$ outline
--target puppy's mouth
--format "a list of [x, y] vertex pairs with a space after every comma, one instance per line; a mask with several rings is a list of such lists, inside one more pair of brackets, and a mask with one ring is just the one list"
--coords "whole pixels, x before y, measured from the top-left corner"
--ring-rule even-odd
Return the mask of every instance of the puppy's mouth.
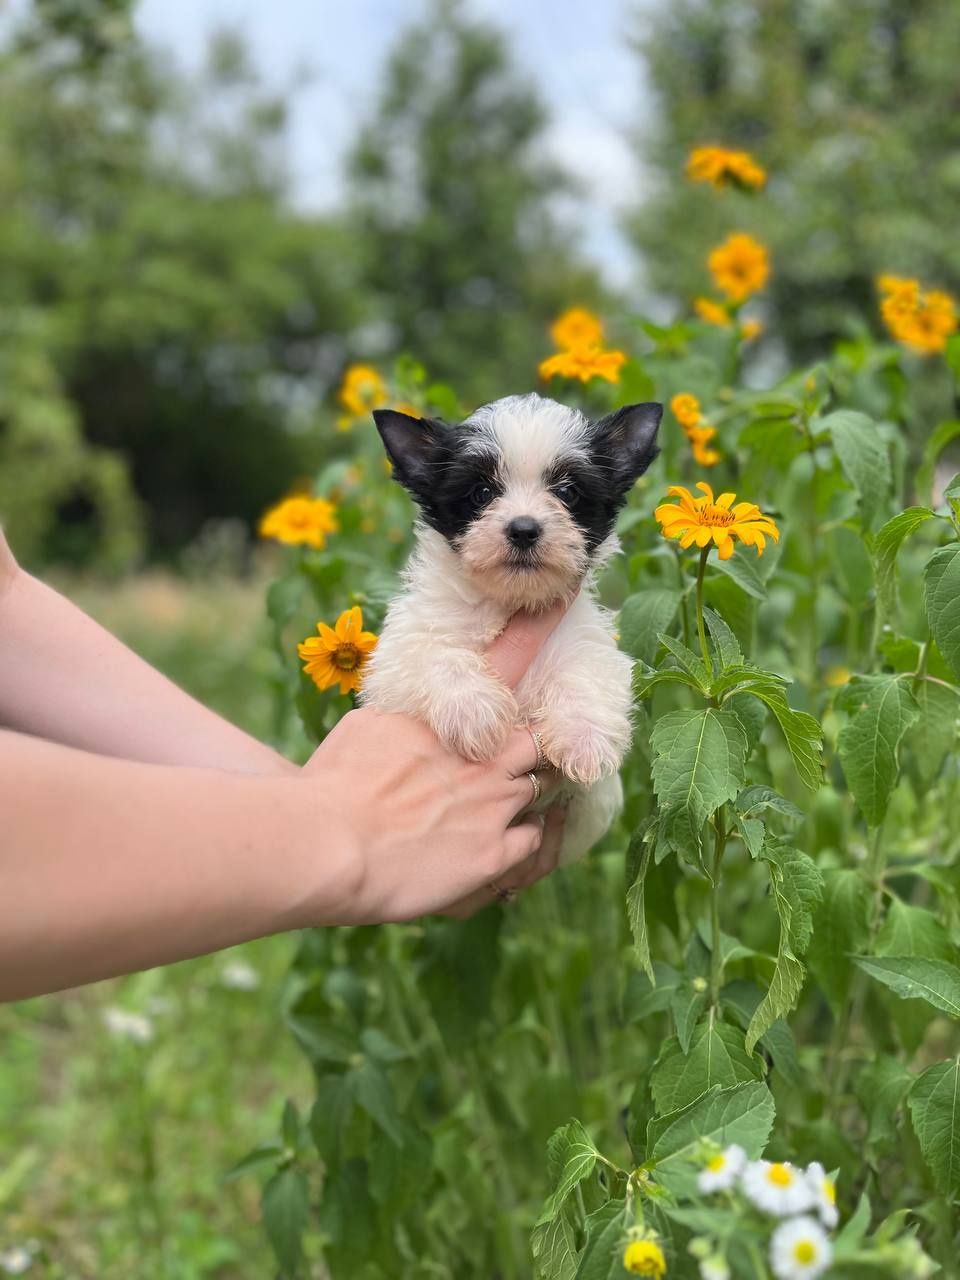
[[535, 572], [544, 568], [543, 559], [534, 551], [512, 550], [505, 557], [502, 563], [503, 567], [509, 570], [530, 573]]

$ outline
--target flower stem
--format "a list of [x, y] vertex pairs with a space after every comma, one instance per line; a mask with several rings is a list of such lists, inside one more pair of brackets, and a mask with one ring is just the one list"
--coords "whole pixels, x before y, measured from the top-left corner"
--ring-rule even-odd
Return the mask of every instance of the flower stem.
[[696, 585], [696, 620], [702, 655], [708, 671], [712, 671], [712, 664], [707, 643], [704, 625], [703, 610], [703, 591], [705, 571], [710, 548], [704, 546], [701, 550], [700, 561], [698, 567]]
[[711, 949], [710, 972], [710, 1001], [713, 1008], [719, 1008], [719, 1000], [722, 977], [722, 942], [719, 911], [720, 903], [721, 865], [728, 834], [725, 825], [724, 810], [722, 806], [714, 814], [715, 844], [710, 893], [711, 903]]

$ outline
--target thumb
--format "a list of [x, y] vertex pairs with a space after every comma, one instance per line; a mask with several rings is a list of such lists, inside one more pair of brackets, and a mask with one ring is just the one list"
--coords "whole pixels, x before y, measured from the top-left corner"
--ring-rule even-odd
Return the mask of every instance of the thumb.
[[553, 632], [566, 612], [567, 604], [558, 603], [545, 612], [537, 614], [521, 611], [513, 615], [505, 629], [485, 652], [485, 661], [508, 687], [515, 688], [519, 683], [543, 645]]

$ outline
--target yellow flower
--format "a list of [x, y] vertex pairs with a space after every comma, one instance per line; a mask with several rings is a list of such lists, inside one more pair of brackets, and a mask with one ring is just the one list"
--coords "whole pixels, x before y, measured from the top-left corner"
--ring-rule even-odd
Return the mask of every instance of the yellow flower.
[[880, 294], [893, 296], [906, 295], [913, 302], [916, 298], [920, 289], [917, 279], [900, 277], [890, 274], [881, 274], [877, 279], [877, 286]]
[[760, 335], [763, 331], [763, 327], [760, 321], [753, 319], [747, 319], [741, 322], [740, 331], [741, 338], [744, 342], [751, 341]]
[[770, 275], [769, 257], [766, 248], [750, 235], [745, 233], [733, 233], [724, 242], [711, 251], [708, 258], [708, 266], [717, 287], [734, 302], [741, 302], [764, 286]]
[[622, 1261], [624, 1269], [631, 1274], [653, 1276], [659, 1278], [664, 1276], [667, 1270], [666, 1261], [662, 1248], [655, 1240], [648, 1238], [630, 1240], [624, 1251]]
[[687, 177], [694, 182], [708, 182], [718, 188], [731, 184], [744, 189], [758, 189], [766, 183], [766, 172], [748, 152], [730, 150], [722, 147], [705, 146], [693, 149], [688, 158], [686, 169]]
[[355, 364], [348, 367], [338, 392], [338, 400], [350, 417], [338, 420], [338, 425], [343, 429], [350, 425], [350, 418], [358, 418], [385, 404], [388, 399], [387, 387], [378, 371], [369, 365]]
[[596, 315], [582, 307], [572, 307], [563, 312], [554, 322], [550, 329], [551, 336], [556, 346], [562, 351], [576, 350], [585, 347], [593, 347], [602, 344], [604, 335], [602, 322]]
[[600, 377], [612, 383], [618, 383], [621, 369], [627, 358], [624, 352], [617, 350], [605, 350], [596, 346], [558, 352], [539, 364], [539, 374], [544, 379], [560, 376], [578, 379], [585, 383], [596, 377]]
[[958, 328], [958, 319], [955, 301], [948, 293], [939, 290], [921, 291], [918, 280], [887, 275], [878, 276], [877, 285], [882, 295], [880, 307], [883, 319], [889, 331], [894, 338], [918, 353], [926, 355], [940, 353], [945, 349], [947, 340]]
[[720, 327], [728, 327], [731, 323], [731, 318], [725, 306], [705, 297], [699, 297], [694, 300], [694, 308], [699, 317], [706, 323]]
[[710, 467], [715, 465], [721, 460], [722, 456], [717, 450], [707, 447], [703, 444], [696, 441], [692, 441], [692, 452], [694, 460], [697, 464], [706, 467]]
[[756, 505], [745, 501], [734, 505], [736, 494], [724, 492], [715, 499], [711, 485], [701, 481], [695, 485], [705, 495], [695, 499], [684, 486], [670, 486], [667, 496], [679, 496], [680, 505], [666, 503], [659, 506], [654, 513], [665, 538], [679, 538], [681, 548], [685, 549], [695, 543], [702, 549], [714, 541], [721, 559], [730, 559], [735, 549], [734, 539], [738, 539], [746, 545], [756, 545], [758, 557], [766, 546], [765, 534], [779, 541], [779, 531], [772, 518], [763, 514]]
[[850, 681], [851, 674], [848, 668], [844, 666], [833, 666], [826, 671], [825, 676], [825, 682], [830, 687], [837, 688], [845, 685]]
[[702, 414], [699, 401], [697, 397], [689, 393], [681, 393], [672, 397], [670, 404], [671, 410], [680, 425], [685, 428], [696, 427], [700, 422]]
[[363, 669], [377, 643], [377, 638], [373, 633], [363, 631], [362, 610], [358, 605], [341, 613], [333, 629], [322, 622], [317, 623], [318, 636], [311, 636], [298, 645], [298, 653], [304, 664], [304, 670], [311, 678], [318, 689], [324, 690], [339, 682], [341, 695], [360, 688]]
[[419, 419], [423, 416], [421, 410], [408, 402], [400, 402], [392, 406], [395, 411], [406, 415], [412, 417]]
[[324, 546], [327, 534], [337, 532], [339, 527], [333, 504], [323, 499], [316, 499], [304, 496], [295, 496], [286, 499], [267, 511], [260, 520], [258, 531], [261, 537], [276, 539], [288, 545], [307, 545], [319, 550]]

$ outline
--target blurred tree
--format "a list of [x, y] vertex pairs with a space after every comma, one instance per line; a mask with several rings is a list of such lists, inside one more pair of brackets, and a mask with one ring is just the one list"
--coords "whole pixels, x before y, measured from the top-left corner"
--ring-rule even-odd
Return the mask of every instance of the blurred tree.
[[[628, 225], [655, 290], [685, 300], [709, 290], [705, 251], [730, 229], [750, 230], [772, 246], [774, 275], [766, 295], [794, 356], [820, 353], [828, 340], [846, 331], [853, 310], [877, 317], [874, 277], [880, 271], [914, 275], [942, 287], [960, 289], [960, 245], [952, 232], [960, 186], [960, 8], [953, 0], [677, 0], [644, 10], [645, 33], [638, 44], [656, 100], [637, 145], [651, 191]], [[691, 146], [712, 142], [751, 150], [771, 174], [767, 190], [760, 200], [730, 190], [712, 194], [684, 179], [684, 162]]]
[[[5, 319], [0, 322], [0, 358], [41, 375], [19, 380], [15, 414], [9, 391], [0, 407], [0, 515], [16, 528], [28, 506], [14, 469], [25, 465], [25, 423], [43, 418], [48, 429], [30, 436], [30, 466], [45, 468], [51, 519], [31, 518], [30, 554], [62, 551], [65, 527], [73, 547], [92, 546], [69, 531], [85, 521], [105, 533], [103, 472], [109, 457], [114, 496], [124, 488], [124, 458], [146, 509], [152, 546], [167, 552], [191, 537], [207, 518], [230, 515], [252, 519], [318, 457], [317, 409], [342, 359], [344, 335], [361, 317], [349, 240], [341, 226], [292, 211], [282, 170], [284, 104], [262, 90], [238, 40], [228, 33], [213, 41], [206, 76], [191, 84], [133, 35], [126, 0], [39, 0], [0, 52], [0, 263]], [[96, 449], [97, 466], [80, 462], [85, 442]]]
[[460, 0], [434, 0], [424, 20], [402, 33], [385, 70], [378, 106], [359, 138], [351, 158], [354, 224], [364, 253], [364, 280], [377, 298], [377, 317], [386, 324], [383, 345], [411, 352], [438, 378], [453, 379], [472, 402], [530, 388], [538, 359], [546, 353], [546, 322], [562, 305], [596, 299], [601, 291], [595, 273], [577, 258], [557, 216], [557, 199], [570, 190], [569, 182], [546, 155], [546, 114], [535, 92], [511, 63], [505, 39], [496, 29], [469, 17]]

